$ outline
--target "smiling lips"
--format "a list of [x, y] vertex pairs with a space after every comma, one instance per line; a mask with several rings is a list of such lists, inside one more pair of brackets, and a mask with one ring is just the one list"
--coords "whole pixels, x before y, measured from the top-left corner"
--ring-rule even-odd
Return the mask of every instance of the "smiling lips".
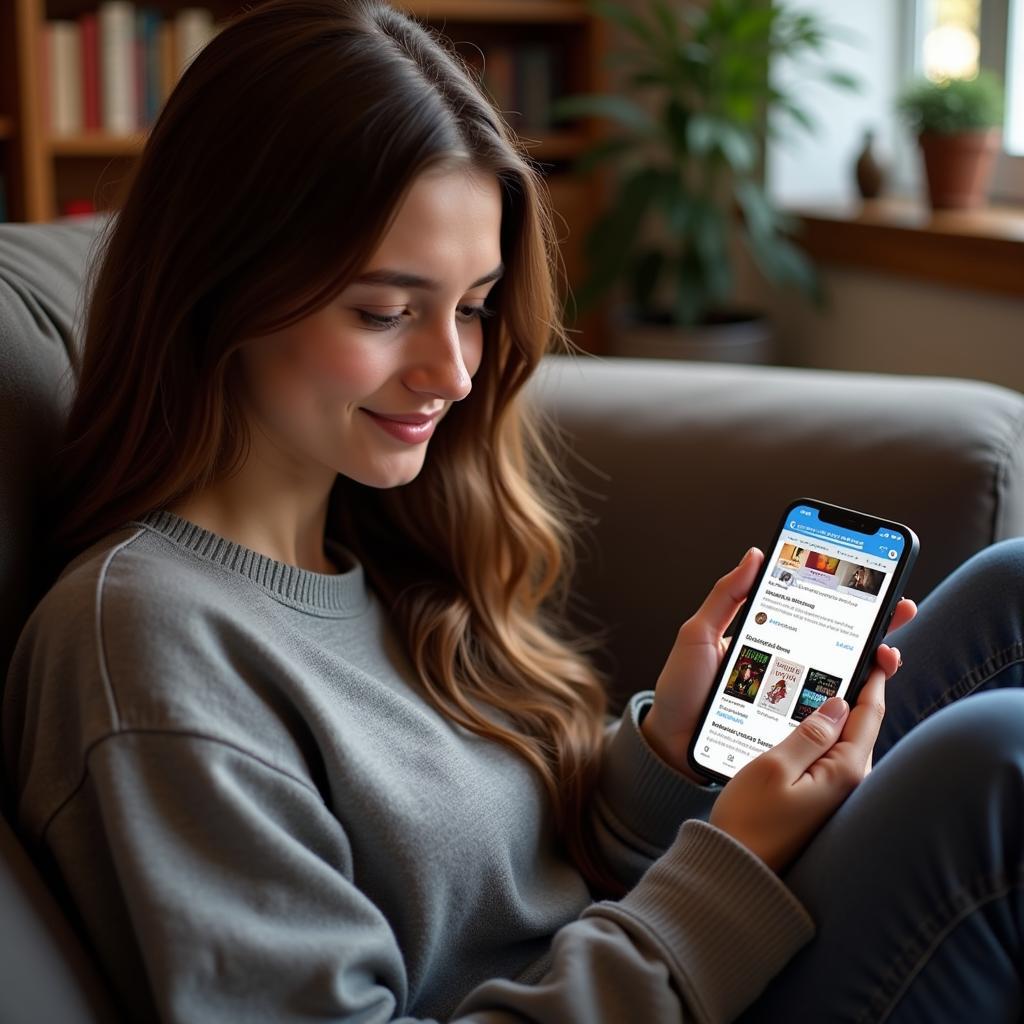
[[366, 409], [371, 415], [382, 418], [402, 423], [422, 425], [435, 419], [441, 410], [438, 410], [432, 414], [413, 413], [407, 414], [382, 414]]
[[368, 414], [373, 421], [392, 437], [409, 444], [421, 443], [429, 438], [435, 427], [439, 412], [432, 415], [414, 414], [385, 415], [376, 413], [363, 407], [362, 411]]

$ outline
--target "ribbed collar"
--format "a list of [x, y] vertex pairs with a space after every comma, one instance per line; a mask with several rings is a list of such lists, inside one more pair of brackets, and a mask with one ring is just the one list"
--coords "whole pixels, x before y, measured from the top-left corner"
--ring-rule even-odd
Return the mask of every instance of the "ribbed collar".
[[331, 538], [325, 538], [325, 546], [339, 564], [351, 566], [338, 574], [325, 574], [301, 568], [272, 558], [205, 528], [168, 510], [156, 509], [136, 518], [133, 522], [146, 526], [200, 556], [251, 580], [279, 600], [296, 608], [320, 615], [348, 617], [360, 614], [368, 608], [369, 596], [362, 564], [348, 548]]

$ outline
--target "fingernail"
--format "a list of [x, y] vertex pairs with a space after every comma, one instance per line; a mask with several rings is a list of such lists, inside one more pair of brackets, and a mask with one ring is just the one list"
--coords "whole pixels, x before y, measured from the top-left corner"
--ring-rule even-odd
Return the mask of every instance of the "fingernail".
[[843, 698], [837, 697], [832, 697], [825, 701], [819, 710], [822, 715], [833, 721], [840, 721], [846, 713], [847, 707], [847, 703]]
[[738, 565], [742, 565], [746, 563], [750, 558], [755, 549], [753, 547], [749, 547], [741, 559]]

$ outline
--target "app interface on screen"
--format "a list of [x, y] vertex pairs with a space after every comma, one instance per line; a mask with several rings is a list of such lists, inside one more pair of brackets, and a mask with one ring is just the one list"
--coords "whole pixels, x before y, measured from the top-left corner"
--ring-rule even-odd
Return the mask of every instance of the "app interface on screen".
[[846, 694], [863, 644], [883, 603], [906, 542], [902, 534], [884, 526], [870, 535], [820, 520], [816, 507], [795, 505], [774, 551], [768, 553], [765, 572], [758, 590], [748, 598], [750, 607], [741, 632], [724, 665], [724, 675], [694, 749], [697, 761], [730, 777], [756, 755], [780, 742], [807, 716], [833, 695]]

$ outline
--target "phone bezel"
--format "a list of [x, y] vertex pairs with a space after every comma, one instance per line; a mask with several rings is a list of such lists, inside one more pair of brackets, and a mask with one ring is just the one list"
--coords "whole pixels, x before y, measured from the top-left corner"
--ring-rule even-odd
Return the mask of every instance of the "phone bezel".
[[[817, 509], [821, 520], [872, 534], [879, 529], [894, 529], [902, 533], [905, 540], [904, 549], [893, 571], [893, 577], [886, 600], [881, 606], [862, 647], [848, 689], [843, 695], [850, 705], [854, 704], [874, 661], [875, 653], [884, 636], [899, 601], [904, 595], [904, 587], [919, 550], [919, 538], [911, 528], [900, 522], [875, 516], [815, 498], [798, 498], [790, 502], [783, 511], [768, 547], [764, 549], [764, 561], [749, 591], [751, 595], [756, 593], [766, 572], [770, 570], [772, 557], [793, 510], [799, 506], [806, 505]], [[751, 604], [748, 596], [734, 622], [734, 630], [727, 650], [716, 673], [706, 701], [687, 747], [687, 763], [710, 782], [726, 783], [733, 777], [701, 763], [696, 756], [697, 740], [711, 711], [724, 676], [724, 671], [743, 632]], [[831, 518], [822, 517], [823, 512]]]

